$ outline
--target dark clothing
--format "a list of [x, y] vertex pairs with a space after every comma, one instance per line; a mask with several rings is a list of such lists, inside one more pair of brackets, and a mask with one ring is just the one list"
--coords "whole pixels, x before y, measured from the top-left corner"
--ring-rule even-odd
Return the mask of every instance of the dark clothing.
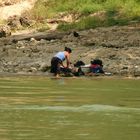
[[97, 64], [92, 64], [90, 67], [90, 71], [93, 73], [104, 73], [103, 69], [101, 68], [103, 67]]
[[96, 60], [92, 60], [91, 63], [93, 65], [99, 65], [103, 67], [102, 60], [98, 59], [94, 59]]
[[55, 74], [59, 74], [60, 72], [60, 66], [62, 63], [62, 62], [59, 58], [55, 57], [53, 57], [51, 61], [51, 71], [50, 72]]
[[83, 66], [86, 64], [82, 61], [77, 61], [74, 65], [74, 67], [78, 67]]
[[103, 69], [103, 65], [102, 60], [98, 59], [93, 60], [91, 62], [90, 71], [93, 73], [104, 73]]

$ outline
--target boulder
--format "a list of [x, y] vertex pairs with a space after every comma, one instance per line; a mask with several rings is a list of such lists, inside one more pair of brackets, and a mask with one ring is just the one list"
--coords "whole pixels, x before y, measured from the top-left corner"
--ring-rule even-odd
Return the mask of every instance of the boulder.
[[22, 16], [21, 17], [16, 15], [13, 16], [8, 18], [7, 22], [8, 26], [9, 26], [13, 29], [19, 29], [21, 27], [27, 27], [31, 25], [32, 23], [32, 22], [28, 17]]
[[6, 25], [2, 25], [1, 27], [0, 25], [0, 38], [10, 36], [11, 35], [11, 31], [10, 27]]
[[134, 76], [136, 77], [140, 76], [140, 67], [136, 65], [135, 67], [134, 65]]
[[19, 18], [20, 20], [19, 16], [15, 16], [17, 15], [10, 17], [7, 19], [7, 25], [11, 27], [11, 29], [16, 29], [17, 27], [17, 29], [21, 27], [21, 24]]
[[20, 24], [25, 27], [26, 27], [30, 26], [32, 22], [31, 21], [28, 17], [21, 17], [19, 18]]

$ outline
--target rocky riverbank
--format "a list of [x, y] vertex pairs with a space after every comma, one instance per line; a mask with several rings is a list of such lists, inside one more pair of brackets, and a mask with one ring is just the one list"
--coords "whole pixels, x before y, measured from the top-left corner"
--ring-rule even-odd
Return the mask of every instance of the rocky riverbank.
[[[64, 34], [61, 38], [44, 39], [36, 40], [32, 38], [25, 40], [24, 39], [19, 41], [8, 43], [4, 42], [7, 38], [1, 38], [0, 47], [0, 73], [7, 73], [11, 74], [15, 73], [17, 74], [21, 73], [28, 74], [37, 74], [46, 73], [50, 65], [50, 61], [53, 55], [57, 52], [63, 50], [65, 46], [72, 48], [73, 52], [71, 55], [71, 62], [73, 63], [78, 60], [82, 60], [88, 65], [92, 59], [98, 58], [103, 61], [104, 69], [106, 72], [110, 72], [114, 75], [125, 76], [140, 77], [140, 26], [127, 26], [119, 27], [115, 26], [115, 27], [100, 28], [87, 30], [83, 31], [78, 31], [79, 36], [75, 37], [72, 32], [68, 34]], [[53, 35], [56, 32], [52, 32]]]

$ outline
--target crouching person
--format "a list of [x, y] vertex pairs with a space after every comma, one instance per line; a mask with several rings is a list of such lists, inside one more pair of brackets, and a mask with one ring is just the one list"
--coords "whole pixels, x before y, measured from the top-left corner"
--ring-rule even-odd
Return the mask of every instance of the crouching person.
[[91, 73], [95, 73], [95, 74], [99, 73], [104, 74], [102, 61], [98, 59], [94, 59], [96, 60], [91, 61], [90, 70]]
[[[49, 72], [54, 73], [55, 76], [58, 77], [60, 76], [61, 69], [63, 68], [68, 69], [70, 66], [70, 55], [72, 51], [70, 48], [66, 47], [65, 46], [65, 50], [61, 52], [58, 52], [51, 60], [51, 71]], [[64, 66], [63, 61], [65, 61], [66, 59], [66, 66]]]

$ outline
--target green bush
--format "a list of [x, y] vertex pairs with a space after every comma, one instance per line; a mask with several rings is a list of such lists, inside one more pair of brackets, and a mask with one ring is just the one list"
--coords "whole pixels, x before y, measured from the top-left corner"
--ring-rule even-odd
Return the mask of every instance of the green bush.
[[62, 30], [66, 30], [64, 31], [68, 30], [77, 29], [75, 30], [80, 30], [94, 28], [100, 26], [101, 26], [101, 20], [97, 17], [86, 17], [88, 18], [84, 18], [77, 22], [69, 24], [60, 24], [58, 27], [58, 29]]
[[125, 4], [121, 10], [122, 14], [127, 17], [129, 18], [132, 17], [130, 18], [140, 17], [140, 1], [138, 0], [128, 0]]
[[[81, 15], [81, 19], [77, 22], [71, 23], [65, 24], [67, 23], [61, 23], [57, 28], [63, 30], [80, 29], [78, 30], [85, 29], [93, 28], [103, 26], [123, 25], [129, 24], [130, 20], [135, 20], [140, 21], [140, 0], [73, 0], [75, 1], [69, 0], [38, 0], [35, 5], [34, 9], [32, 11], [32, 15], [35, 20], [39, 22], [48, 18], [58, 17], [57, 16], [58, 14], [63, 13], [78, 13]], [[99, 14], [99, 17], [93, 17], [89, 15], [92, 14], [99, 12], [103, 10], [106, 14], [104, 20]]]

